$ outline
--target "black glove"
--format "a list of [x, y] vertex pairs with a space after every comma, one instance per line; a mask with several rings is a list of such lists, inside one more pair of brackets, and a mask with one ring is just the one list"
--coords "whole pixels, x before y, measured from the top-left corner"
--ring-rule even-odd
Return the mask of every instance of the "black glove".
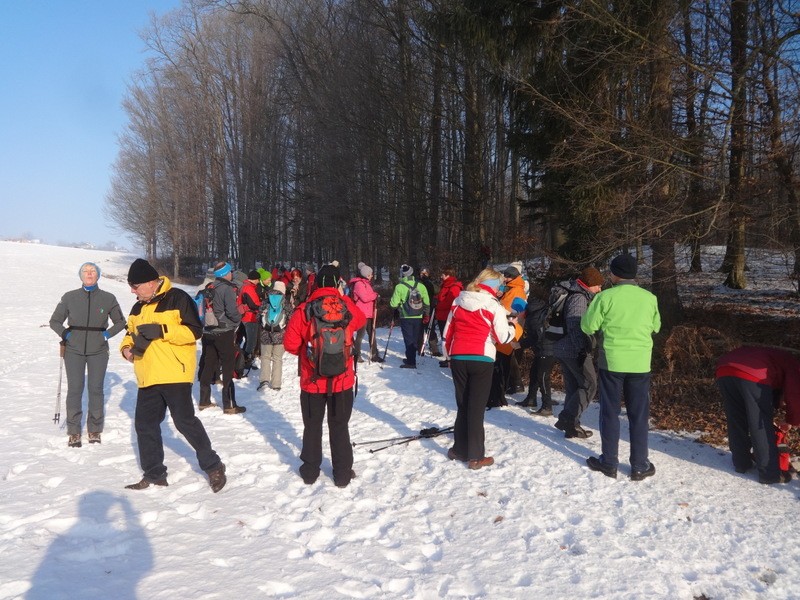
[[399, 320], [400, 318], [400, 312], [399, 308], [395, 308], [393, 313], [393, 317], [395, 320]]
[[164, 332], [161, 325], [157, 323], [140, 324], [137, 328], [137, 334], [147, 340], [151, 341], [157, 339], [163, 338]]
[[586, 351], [580, 351], [578, 355], [578, 363], [579, 365], [583, 365], [588, 355]]
[[142, 334], [137, 334], [131, 337], [134, 342], [134, 346], [132, 349], [132, 354], [138, 356], [143, 356], [146, 350], [149, 346], [152, 340], [145, 338]]

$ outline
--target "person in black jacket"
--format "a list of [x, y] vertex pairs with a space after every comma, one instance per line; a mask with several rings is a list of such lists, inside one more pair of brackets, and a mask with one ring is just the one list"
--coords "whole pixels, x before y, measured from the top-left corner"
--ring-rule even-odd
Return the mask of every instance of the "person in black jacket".
[[534, 353], [534, 360], [530, 369], [528, 395], [516, 405], [528, 408], [535, 408], [537, 392], [541, 394], [542, 403], [539, 409], [532, 413], [537, 416], [546, 417], [552, 416], [551, 374], [557, 358], [553, 354], [553, 341], [544, 335], [544, 327], [549, 308], [547, 297], [547, 291], [537, 287], [532, 287], [528, 299], [524, 328], [525, 332], [521, 342], [522, 348], [531, 348]]
[[[82, 413], [82, 397], [88, 371], [88, 413], [86, 421], [89, 443], [100, 443], [104, 424], [104, 396], [103, 387], [109, 356], [108, 340], [126, 327], [126, 320], [114, 295], [99, 289], [98, 282], [101, 272], [96, 264], [89, 262], [82, 264], [78, 271], [83, 287], [64, 294], [50, 319], [50, 328], [62, 338], [68, 387], [66, 400], [68, 447], [81, 447]], [[114, 325], [107, 329], [109, 318]], [[68, 327], [63, 325], [68, 320]]]

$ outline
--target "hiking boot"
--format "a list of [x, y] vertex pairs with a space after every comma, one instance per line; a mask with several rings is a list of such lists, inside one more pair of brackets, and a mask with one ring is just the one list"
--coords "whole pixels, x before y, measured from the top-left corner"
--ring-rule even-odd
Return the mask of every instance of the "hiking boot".
[[554, 422], [554, 427], [560, 430], [565, 432], [571, 429], [571, 428], [568, 423], [559, 416], [559, 417], [555, 423]]
[[451, 447], [447, 452], [447, 458], [450, 460], [457, 460], [461, 462], [467, 462], [466, 458], [460, 455], [455, 452], [454, 448]]
[[767, 477], [759, 474], [759, 483], [767, 485], [789, 483], [792, 479], [792, 474], [788, 471], [780, 471], [777, 477]]
[[450, 361], [448, 360], [444, 360], [439, 362], [439, 366], [443, 368], [449, 368], [450, 366]]
[[68, 447], [78, 448], [82, 447], [81, 438], [81, 434], [70, 434], [68, 437]]
[[494, 461], [493, 457], [485, 457], [480, 459], [468, 461], [468, 468], [472, 470], [476, 470], [493, 465]]
[[260, 382], [257, 388], [257, 392], [258, 391], [264, 390], [269, 388], [269, 382], [267, 381], [263, 381], [261, 382]]
[[375, 356], [371, 358], [371, 362], [379, 363], [383, 363], [384, 361], [384, 359], [378, 356]]
[[246, 412], [246, 408], [247, 407], [235, 405], [237, 406], [227, 407], [223, 409], [224, 414], [238, 414]]
[[441, 357], [443, 356], [442, 352], [437, 351], [431, 353], [431, 356], [436, 357]]
[[147, 488], [151, 486], [167, 487], [168, 483], [166, 478], [160, 480], [152, 481], [142, 478], [138, 483], [130, 484], [125, 486], [126, 489], [137, 490], [142, 490]]
[[216, 404], [210, 402], [208, 403], [202, 403], [198, 405], [198, 409], [201, 411], [209, 408], [216, 407]]
[[542, 406], [542, 407], [535, 411], [531, 412], [532, 415], [542, 417], [552, 417], [553, 413], [551, 408]]
[[575, 425], [573, 429], [568, 429], [565, 433], [565, 438], [576, 438], [585, 439], [593, 436], [593, 431], [585, 429], [579, 425]]
[[101, 442], [101, 433], [99, 432], [89, 432], [88, 435], [88, 440], [90, 444], [100, 444]]
[[648, 468], [643, 471], [632, 471], [630, 477], [631, 481], [641, 481], [648, 477], [654, 476], [655, 472], [655, 466], [650, 462]]
[[521, 385], [516, 385], [518, 386], [510, 386], [507, 388], [505, 393], [509, 395], [512, 395], [517, 393], [521, 393], [525, 391], [525, 387]]
[[532, 408], [536, 406], [535, 398], [529, 397], [531, 396], [527, 396], [521, 401], [516, 401], [514, 405], [525, 408]]
[[346, 488], [349, 484], [352, 479], [356, 478], [356, 474], [354, 470], [351, 469], [349, 474], [349, 478], [345, 481], [341, 481], [335, 482], [336, 487], [341, 488]]
[[616, 479], [617, 477], [617, 468], [604, 464], [599, 458], [595, 457], [590, 457], [586, 459], [586, 463], [589, 468], [594, 471], [600, 472], [608, 477]]
[[227, 481], [227, 478], [225, 474], [226, 468], [224, 464], [222, 464], [217, 468], [207, 472], [209, 479], [209, 483], [213, 493], [217, 493], [224, 487]]
[[411, 369], [416, 369], [416, 365], [414, 364], [409, 364], [404, 362], [404, 363], [400, 365], [400, 368]]
[[299, 473], [303, 481], [306, 485], [311, 485], [315, 483], [319, 475], [318, 471], [317, 474], [312, 476], [304, 474], [301, 467], [299, 471]]

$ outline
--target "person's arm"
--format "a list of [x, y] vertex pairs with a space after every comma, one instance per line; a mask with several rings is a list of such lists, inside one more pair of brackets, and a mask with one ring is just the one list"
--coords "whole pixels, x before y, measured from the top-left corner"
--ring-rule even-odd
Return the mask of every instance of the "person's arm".
[[292, 313], [284, 333], [283, 344], [286, 351], [291, 354], [299, 356], [304, 346], [303, 334], [308, 328], [305, 319], [305, 310], [296, 310]]
[[124, 329], [125, 329], [127, 322], [118, 303], [114, 297], [112, 309], [109, 312], [109, 316], [113, 324], [105, 333], [108, 340]]
[[49, 321], [50, 328], [63, 340], [69, 333], [68, 328], [64, 326], [64, 323], [67, 319], [68, 315], [68, 311], [65, 299], [65, 297], [62, 297], [55, 309]]

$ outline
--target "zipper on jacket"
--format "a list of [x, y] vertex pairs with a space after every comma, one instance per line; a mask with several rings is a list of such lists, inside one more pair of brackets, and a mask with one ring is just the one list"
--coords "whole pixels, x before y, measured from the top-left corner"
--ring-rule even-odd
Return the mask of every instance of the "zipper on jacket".
[[[87, 291], [88, 300], [87, 305], [87, 316], [86, 325], [87, 329], [90, 325], [91, 305], [91, 292]], [[85, 332], [84, 343], [84, 355], [86, 355], [88, 351], [88, 337], [90, 332], [88, 330]]]

